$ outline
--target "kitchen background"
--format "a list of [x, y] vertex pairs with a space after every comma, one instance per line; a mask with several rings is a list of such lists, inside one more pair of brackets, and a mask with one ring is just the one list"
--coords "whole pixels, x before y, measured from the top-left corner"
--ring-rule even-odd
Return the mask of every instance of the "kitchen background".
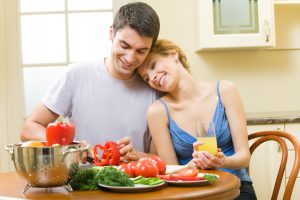
[[[152, 6], [157, 12], [161, 21], [161, 27], [160, 38], [167, 38], [177, 43], [186, 53], [190, 63], [193, 75], [200, 80], [213, 81], [225, 79], [233, 81], [237, 87], [243, 100], [247, 115], [271, 113], [278, 115], [281, 113], [300, 113], [300, 36], [300, 4], [298, 0], [293, 4], [279, 4], [275, 5], [273, 10], [275, 24], [276, 44], [276, 48], [257, 48], [245, 50], [235, 50], [203, 51], [199, 52], [196, 44], [199, 36], [197, 34], [198, 28], [197, 21], [198, 13], [197, 0], [192, 0], [188, 1], [180, 0], [165, 1], [159, 0], [141, 0]], [[2, 147], [7, 144], [19, 142], [19, 134], [25, 115], [23, 80], [22, 69], [20, 69], [20, 56], [18, 28], [19, 24], [17, 6], [17, 0], [0, 0], [0, 120], [0, 171], [4, 172], [14, 170], [8, 154]], [[131, 1], [129, 0], [115, 0], [114, 2], [117, 7]]]

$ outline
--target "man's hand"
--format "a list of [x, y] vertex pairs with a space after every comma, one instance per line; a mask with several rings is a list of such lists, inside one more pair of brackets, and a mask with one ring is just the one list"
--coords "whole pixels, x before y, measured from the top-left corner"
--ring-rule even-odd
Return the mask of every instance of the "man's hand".
[[121, 161], [126, 161], [124, 160], [130, 161], [134, 161], [139, 160], [140, 156], [140, 152], [136, 151], [131, 142], [131, 139], [129, 137], [125, 137], [116, 142], [120, 145]]
[[90, 158], [94, 158], [94, 157], [91, 145], [86, 141], [84, 140], [80, 141], [78, 141], [81, 147], [89, 147], [88, 151], [84, 151], [81, 158], [81, 161], [84, 165], [87, 161], [87, 158], [90, 157]]

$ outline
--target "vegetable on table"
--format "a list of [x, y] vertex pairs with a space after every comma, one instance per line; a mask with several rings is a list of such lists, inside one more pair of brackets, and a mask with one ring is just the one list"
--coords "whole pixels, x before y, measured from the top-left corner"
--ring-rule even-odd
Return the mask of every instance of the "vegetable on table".
[[27, 142], [23, 142], [21, 146], [22, 147], [44, 147], [45, 146], [43, 142], [39, 141], [25, 141]]
[[131, 179], [135, 184], [151, 185], [158, 185], [166, 182], [158, 177], [146, 178], [142, 176], [138, 176], [138, 177]]
[[124, 172], [125, 173], [130, 177], [135, 177], [135, 172], [134, 170], [129, 163], [121, 163], [123, 164], [119, 165], [117, 169], [120, 171]]
[[75, 136], [75, 127], [73, 124], [69, 123], [65, 123], [63, 122], [63, 118], [64, 117], [60, 116], [57, 121], [56, 123], [51, 123], [47, 126], [46, 130], [46, 134], [47, 146], [51, 146], [55, 144], [63, 145], [67, 145], [72, 144]]
[[218, 177], [216, 175], [212, 174], [206, 174], [202, 177], [205, 179], [213, 183], [217, 181]]
[[180, 176], [185, 177], [197, 177], [199, 172], [200, 171], [196, 168], [187, 168], [189, 169], [184, 169], [180, 170], [177, 174]]
[[139, 162], [148, 161], [152, 162], [153, 164], [157, 165], [159, 172], [159, 174], [163, 175], [164, 173], [165, 175], [166, 169], [166, 163], [159, 157], [155, 155], [151, 155], [153, 156], [141, 158], [139, 161]]
[[151, 162], [147, 161], [141, 161], [136, 164], [135, 171], [135, 176], [152, 177], [156, 177], [158, 175], [159, 171], [157, 165]]
[[113, 167], [108, 166], [102, 167], [95, 166], [91, 168], [84, 168], [80, 169], [72, 176], [70, 181], [69, 182], [69, 183], [74, 190], [98, 190], [99, 188], [98, 184], [100, 183], [103, 184], [113, 186], [134, 186], [134, 184], [124, 172], [119, 171]]
[[97, 174], [95, 178], [98, 180], [98, 183], [111, 186], [134, 186], [134, 185], [133, 181], [129, 179], [128, 175], [123, 172], [118, 171], [117, 169], [113, 167], [108, 166], [106, 167], [105, 167]]
[[132, 177], [142, 176], [145, 177], [155, 177], [159, 174], [165, 174], [166, 168], [166, 164], [160, 157], [153, 155], [151, 156], [142, 158], [137, 161], [134, 161], [127, 164], [121, 164], [118, 168], [118, 170], [123, 171], [129, 176]]
[[[111, 141], [107, 141], [103, 146], [100, 144], [95, 145], [94, 148], [94, 164], [98, 166], [115, 165], [119, 165], [121, 161], [120, 160], [120, 155], [121, 157], [120, 151], [120, 147], [118, 143]], [[101, 157], [101, 159], [99, 159], [98, 153], [98, 149], [99, 149], [104, 152], [103, 153]]]

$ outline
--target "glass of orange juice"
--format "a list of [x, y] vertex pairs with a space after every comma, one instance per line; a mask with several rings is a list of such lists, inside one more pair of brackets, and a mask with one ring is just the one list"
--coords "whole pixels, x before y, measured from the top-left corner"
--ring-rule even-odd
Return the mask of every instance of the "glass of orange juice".
[[203, 144], [198, 146], [197, 149], [199, 151], [208, 151], [210, 154], [215, 155], [216, 155], [217, 151], [217, 144], [215, 128], [213, 121], [210, 121], [200, 120], [198, 121], [197, 122], [196, 132], [197, 136], [197, 141], [203, 142]]

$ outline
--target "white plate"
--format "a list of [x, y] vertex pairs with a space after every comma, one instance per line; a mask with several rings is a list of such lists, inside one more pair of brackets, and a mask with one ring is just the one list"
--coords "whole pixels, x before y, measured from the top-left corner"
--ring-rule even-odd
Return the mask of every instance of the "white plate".
[[164, 182], [162, 183], [157, 185], [149, 186], [151, 185], [136, 184], [133, 186], [111, 186], [98, 183], [99, 186], [106, 189], [111, 190], [109, 191], [120, 192], [128, 193], [135, 192], [146, 192], [154, 190], [163, 186], [165, 183]]
[[[210, 184], [210, 181], [206, 180], [202, 180], [190, 181], [184, 181], [180, 180], [174, 181], [164, 180], [169, 184], [167, 185], [182, 186], [204, 186]], [[198, 173], [198, 177], [202, 177], [206, 174], [209, 174], [207, 173]], [[215, 174], [210, 174], [213, 175], [217, 176], [218, 179], [219, 177], [219, 175]]]

